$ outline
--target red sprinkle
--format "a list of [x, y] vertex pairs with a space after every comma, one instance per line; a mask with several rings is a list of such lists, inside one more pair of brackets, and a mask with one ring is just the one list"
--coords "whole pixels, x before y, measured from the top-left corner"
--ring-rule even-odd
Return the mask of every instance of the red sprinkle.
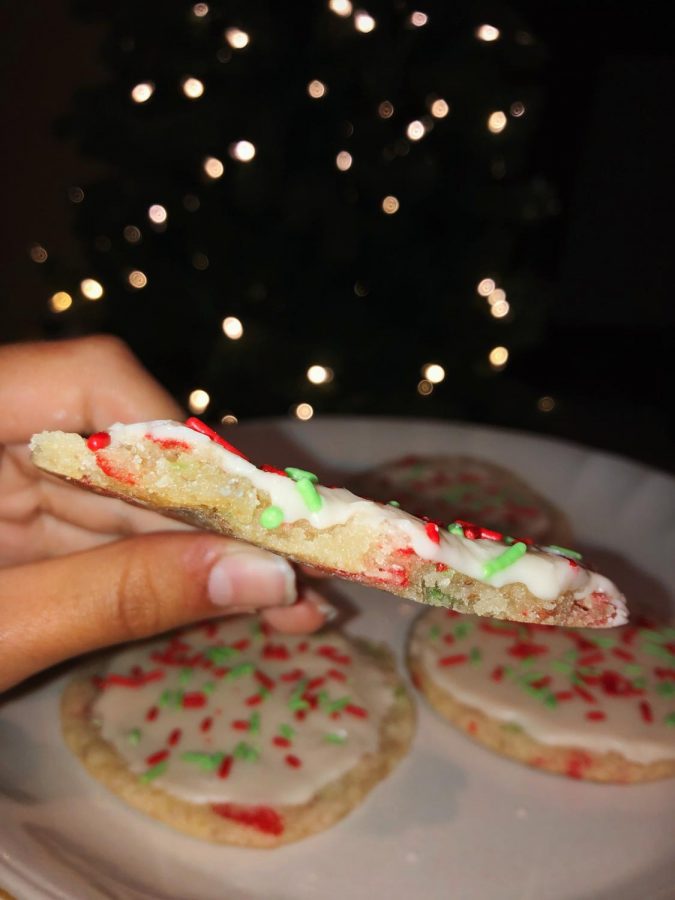
[[152, 754], [147, 757], [145, 761], [148, 766], [153, 766], [167, 759], [169, 755], [169, 750], [163, 749]]
[[586, 719], [592, 721], [601, 721], [606, 719], [606, 714], [601, 710], [591, 710], [586, 713]]
[[265, 688], [270, 691], [274, 689], [276, 682], [271, 678], [261, 671], [257, 670], [254, 675], [255, 679]]
[[148, 683], [159, 680], [165, 677], [164, 672], [160, 670], [153, 670], [147, 673], [141, 673], [128, 676], [112, 673], [100, 679], [99, 686], [102, 689], [112, 686], [116, 686], [132, 688], [138, 688]]
[[643, 720], [647, 723], [653, 723], [653, 712], [651, 706], [648, 701], [641, 701], [639, 705], [641, 715]]
[[440, 572], [447, 571], [448, 567], [446, 564], [442, 563], [438, 563], [437, 562], [435, 568], [437, 572]]
[[433, 543], [440, 544], [440, 537], [439, 528], [437, 524], [433, 522], [428, 522], [425, 527], [426, 534]]
[[106, 432], [98, 432], [89, 436], [86, 442], [86, 445], [88, 449], [94, 452], [107, 447], [111, 442], [111, 436]]
[[285, 758], [285, 761], [290, 767], [297, 768], [301, 767], [302, 763], [300, 759], [296, 756], [292, 754], [288, 754]]
[[263, 657], [267, 659], [276, 659], [285, 660], [291, 658], [287, 647], [283, 644], [266, 643], [263, 649]]
[[584, 688], [577, 684], [572, 687], [574, 687], [574, 691], [588, 703], [595, 703], [597, 702], [594, 696], [588, 691]]
[[232, 765], [233, 761], [233, 757], [227, 754], [223, 759], [218, 769], [217, 774], [219, 778], [223, 779], [227, 778], [230, 772]]
[[342, 672], [336, 669], [331, 668], [327, 671], [327, 675], [334, 680], [342, 682], [346, 681], [346, 675]]
[[457, 654], [441, 658], [437, 663], [441, 666], [452, 666], [462, 664], [467, 662], [469, 658], [468, 654], [461, 653], [463, 654]]
[[158, 707], [152, 706], [147, 712], [145, 717], [147, 721], [154, 721], [158, 717], [159, 711]]
[[230, 819], [246, 826], [255, 828], [261, 832], [278, 836], [282, 834], [284, 830], [283, 818], [273, 808], [262, 806], [240, 806], [228, 803], [212, 804], [212, 811], [224, 818]]
[[261, 470], [269, 473], [273, 473], [285, 477], [289, 477], [286, 472], [273, 466], [266, 464], [260, 466]]
[[612, 654], [621, 659], [628, 662], [632, 662], [634, 660], [634, 656], [631, 652], [619, 647], [612, 648]]
[[307, 651], [309, 647], [309, 643], [306, 641], [302, 641], [298, 643], [296, 650], [301, 653]]
[[189, 428], [207, 436], [212, 440], [229, 451], [248, 461], [248, 458], [239, 450], [230, 444], [219, 435], [200, 420], [194, 417], [189, 417], [184, 424]]
[[491, 674], [491, 678], [496, 682], [500, 682], [503, 678], [504, 672], [504, 667], [500, 665], [496, 666]]
[[286, 748], [291, 746], [291, 742], [288, 738], [281, 736], [276, 736], [272, 739], [272, 743], [276, 746]]
[[168, 737], [167, 742], [170, 746], [175, 746], [179, 741], [182, 735], [182, 730], [178, 728], [172, 730]]
[[367, 718], [368, 714], [367, 710], [362, 707], [358, 706], [354, 704], [349, 704], [344, 707], [344, 711], [356, 717], [363, 718]]
[[232, 728], [238, 730], [245, 731], [249, 730], [249, 722], [246, 720], [233, 720], [231, 724]]
[[246, 705], [250, 706], [254, 706], [260, 704], [264, 697], [260, 694], [255, 694], [248, 697], [245, 701]]
[[200, 730], [205, 733], [209, 731], [212, 727], [213, 721], [212, 717], [205, 717], [200, 724]]
[[132, 485], [136, 483], [135, 477], [130, 473], [118, 468], [109, 460], [100, 454], [96, 454], [95, 460], [98, 467], [109, 477], [126, 484]]
[[304, 670], [297, 668], [285, 673], [280, 676], [281, 680], [288, 682], [299, 680], [304, 677]]
[[207, 701], [207, 698], [205, 694], [201, 692], [188, 692], [183, 695], [182, 702], [183, 708], [200, 708], [206, 705]]
[[507, 652], [512, 656], [523, 659], [528, 657], [542, 655], [548, 652], [548, 648], [544, 645], [537, 645], [533, 643], [524, 641], [518, 641], [512, 646], [508, 648]]
[[147, 433], [145, 437], [165, 450], [178, 449], [188, 451], [192, 450], [190, 446], [187, 442], [178, 439], [166, 438], [159, 438]]

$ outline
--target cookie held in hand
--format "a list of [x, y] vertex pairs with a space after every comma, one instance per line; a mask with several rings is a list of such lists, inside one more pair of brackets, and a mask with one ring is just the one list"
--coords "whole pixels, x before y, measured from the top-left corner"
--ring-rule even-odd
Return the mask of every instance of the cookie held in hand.
[[255, 466], [244, 455], [197, 419], [189, 419], [185, 425], [167, 421], [115, 425], [86, 439], [73, 433], [45, 432], [32, 437], [32, 461], [42, 469], [88, 489], [132, 502], [203, 528], [243, 540], [346, 579], [357, 581], [418, 602], [496, 618], [538, 623], [596, 627], [619, 625], [627, 621], [625, 598], [610, 580], [584, 566], [579, 554], [562, 547], [537, 547], [529, 538], [505, 535], [468, 522], [438, 523], [417, 518], [395, 506], [366, 500], [344, 489], [321, 486], [315, 474], [292, 467]]

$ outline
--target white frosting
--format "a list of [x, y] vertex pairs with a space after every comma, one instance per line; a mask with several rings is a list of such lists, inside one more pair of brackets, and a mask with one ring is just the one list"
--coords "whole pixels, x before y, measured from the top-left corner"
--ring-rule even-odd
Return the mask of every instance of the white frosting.
[[[675, 641], [675, 630], [653, 631], [628, 627], [613, 630], [579, 629], [499, 623], [469, 615], [459, 617], [438, 608], [421, 615], [414, 628], [411, 649], [413, 657], [420, 661], [424, 674], [458, 701], [501, 722], [519, 726], [542, 744], [584, 749], [598, 753], [616, 752], [628, 759], [642, 764], [675, 759], [675, 727], [668, 723], [675, 714], [675, 695], [668, 686], [675, 683], [662, 674], [667, 667], [675, 678], [675, 654], [668, 652], [668, 640]], [[631, 684], [638, 685], [630, 694], [607, 691], [593, 679], [607, 670], [621, 677], [624, 692]], [[546, 649], [532, 653], [532, 663], [524, 663], [521, 655], [508, 652], [520, 641]], [[468, 661], [442, 666], [441, 660], [466, 653]], [[540, 678], [551, 679], [540, 688], [528, 689], [526, 678], [537, 683]], [[652, 720], [646, 722], [641, 705], [647, 702]], [[586, 695], [586, 699], [574, 690], [575, 679]], [[578, 649], [580, 639], [588, 642], [588, 649]], [[564, 697], [555, 703], [549, 699], [560, 692]], [[573, 673], [580, 672], [589, 677], [588, 683]], [[587, 718], [597, 710], [605, 718]], [[501, 680], [495, 680], [492, 674], [501, 669]]]
[[[263, 635], [255, 618], [244, 617], [196, 627], [176, 635], [187, 647], [179, 652], [186, 660], [199, 655], [193, 666], [167, 665], [152, 656], [170, 647], [170, 637], [126, 649], [114, 655], [100, 674], [128, 675], [138, 665], [144, 673], [161, 671], [163, 676], [140, 687], [104, 686], [93, 705], [92, 714], [106, 740], [113, 744], [133, 772], [141, 776], [152, 766], [147, 757], [168, 749], [165, 770], [151, 782], [176, 796], [195, 803], [228, 802], [247, 804], [293, 805], [308, 802], [320, 788], [353, 768], [365, 754], [378, 752], [381, 720], [393, 701], [393, 686], [385, 673], [336, 630], [309, 636]], [[324, 677], [324, 683], [307, 690], [321, 702], [300, 721], [289, 704], [301, 683]], [[218, 777], [217, 770], [205, 771], [198, 763], [181, 758], [186, 752], [235, 756], [227, 778]], [[196, 708], [175, 707], [185, 693], [201, 693], [206, 685], [206, 704]], [[230, 647], [240, 641], [250, 642], [244, 649], [225, 651], [226, 659], [217, 658], [206, 666], [204, 654], [215, 647]], [[246, 702], [264, 687], [254, 674], [257, 670], [275, 683], [266, 696], [253, 706]], [[346, 708], [332, 714], [328, 704], [345, 699], [368, 714], [364, 718]], [[243, 742], [259, 754], [257, 760], [236, 758], [236, 747]], [[289, 747], [274, 744], [285, 724], [294, 730]], [[257, 730], [249, 731], [234, 728], [232, 722], [250, 721], [256, 714], [259, 718]], [[271, 645], [288, 652], [288, 659], [270, 658], [264, 651]], [[223, 668], [233, 669], [248, 664], [251, 671], [234, 677], [222, 673]], [[303, 679], [285, 680], [282, 676], [301, 668]], [[180, 728], [180, 738], [174, 746], [169, 745], [169, 734]], [[298, 758], [302, 764], [295, 768], [286, 761], [288, 754]], [[331, 743], [326, 734], [345, 738], [344, 743]], [[334, 648], [335, 659], [321, 653], [324, 647]], [[149, 721], [146, 713], [156, 706], [157, 717]], [[211, 719], [209, 731], [201, 730], [204, 719]], [[344, 681], [329, 674], [332, 670], [346, 676]], [[138, 728], [137, 744], [129, 737]]]
[[470, 540], [442, 529], [438, 544], [429, 538], [424, 522], [402, 510], [363, 499], [345, 489], [316, 486], [323, 503], [317, 512], [310, 512], [291, 478], [263, 471], [247, 460], [227, 450], [207, 436], [170, 420], [146, 423], [116, 424], [109, 429], [113, 448], [116, 443], [129, 445], [142, 440], [149, 434], [156, 440], [180, 440], [203, 453], [229, 473], [248, 479], [258, 490], [270, 494], [271, 504], [283, 510], [285, 522], [307, 521], [316, 529], [325, 529], [354, 520], [399, 542], [400, 546], [410, 546], [420, 558], [445, 565], [465, 575], [498, 588], [515, 583], [523, 583], [533, 595], [552, 607], [557, 597], [566, 590], [573, 590], [576, 600], [593, 602], [591, 595], [597, 592], [615, 608], [611, 624], [621, 625], [627, 621], [627, 610], [623, 596], [611, 581], [581, 565], [572, 564], [565, 557], [531, 546], [524, 555], [507, 567], [487, 578], [482, 574], [485, 564], [501, 555], [507, 549], [503, 543], [487, 539]]

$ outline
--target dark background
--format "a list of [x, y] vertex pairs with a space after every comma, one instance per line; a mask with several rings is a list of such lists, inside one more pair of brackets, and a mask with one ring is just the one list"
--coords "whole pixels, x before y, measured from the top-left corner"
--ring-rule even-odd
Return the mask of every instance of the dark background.
[[[500, 417], [479, 406], [462, 417], [567, 437], [675, 472], [673, 405], [669, 388], [675, 317], [675, 254], [671, 251], [674, 190], [675, 129], [672, 125], [675, 67], [671, 46], [672, 23], [660, 16], [654, 3], [519, 2], [507, 4], [522, 16], [548, 49], [548, 61], [541, 74], [545, 97], [530, 150], [538, 168], [557, 186], [561, 213], [547, 225], [536, 248], [538, 266], [546, 271], [556, 291], [546, 326], [537, 344], [513, 355], [508, 372], [522, 389], [523, 407]], [[97, 177], [97, 163], [83, 158], [74, 143], [55, 138], [52, 123], [68, 109], [76, 88], [106, 79], [97, 53], [104, 28], [75, 19], [66, 0], [39, 0], [5, 7], [1, 38], [2, 82], [1, 88], [3, 193], [0, 340], [9, 341], [46, 337], [45, 306], [51, 291], [28, 251], [35, 241], [76, 266], [83, 253], [71, 229], [73, 209], [63, 200], [67, 187]], [[539, 395], [555, 397], [554, 409], [544, 413], [528, 398]], [[431, 408], [422, 401], [412, 414], [429, 415]], [[263, 412], [283, 415], [288, 411], [280, 407]]]

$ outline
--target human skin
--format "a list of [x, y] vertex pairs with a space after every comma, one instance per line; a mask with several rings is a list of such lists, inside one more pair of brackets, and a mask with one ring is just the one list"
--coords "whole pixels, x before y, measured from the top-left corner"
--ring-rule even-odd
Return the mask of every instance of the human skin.
[[111, 336], [0, 346], [0, 640], [0, 692], [37, 672], [69, 658], [102, 647], [153, 635], [190, 623], [222, 615], [258, 611], [274, 629], [303, 633], [320, 627], [331, 608], [318, 591], [308, 585], [284, 559], [236, 541], [186, 528], [150, 511], [135, 508], [116, 500], [91, 494], [46, 475], [31, 464], [27, 445], [32, 434], [44, 430], [76, 431], [87, 434], [105, 429], [112, 423], [184, 418], [184, 414], [167, 392], [150, 376], [123, 342]]

